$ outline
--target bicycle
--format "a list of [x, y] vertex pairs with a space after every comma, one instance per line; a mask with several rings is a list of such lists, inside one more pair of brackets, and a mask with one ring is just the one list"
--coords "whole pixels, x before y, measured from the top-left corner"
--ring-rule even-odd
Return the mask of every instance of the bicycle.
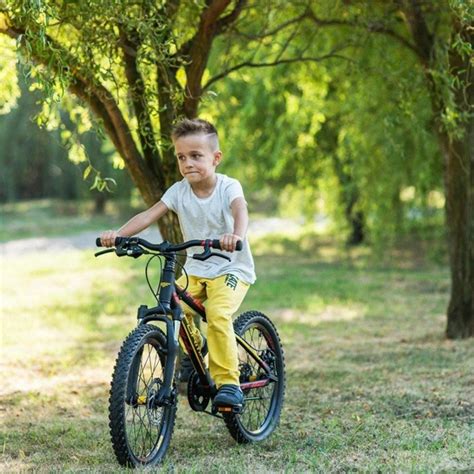
[[[195, 411], [204, 413], [223, 419], [232, 437], [239, 443], [257, 442], [268, 438], [278, 425], [284, 399], [285, 385], [285, 366], [283, 348], [276, 328], [268, 317], [257, 311], [248, 311], [240, 315], [233, 324], [238, 347], [240, 386], [244, 394], [244, 404], [240, 410], [230, 406], [215, 407], [212, 401], [217, 391], [201, 352], [201, 347], [197, 347], [190, 335], [189, 323], [183, 314], [180, 301], [184, 302], [206, 322], [205, 308], [202, 303], [193, 297], [183, 288], [176, 284], [175, 277], [180, 252], [191, 247], [202, 247], [204, 252], [186, 256], [203, 261], [211, 257], [230, 258], [210, 249], [221, 249], [219, 240], [192, 240], [175, 245], [165, 241], [159, 244], [153, 244], [137, 237], [126, 238], [118, 237], [113, 248], [98, 252], [96, 256], [115, 251], [117, 256], [129, 256], [135, 258], [145, 255], [151, 255], [145, 268], [145, 276], [149, 287], [157, 301], [157, 305], [149, 308], [145, 305], [140, 306], [137, 313], [138, 325], [124, 341], [117, 357], [111, 383], [109, 403], [109, 428], [114, 452], [119, 464], [130, 467], [157, 465], [163, 458], [169, 446], [174, 428], [178, 395], [175, 372], [180, 336], [194, 368], [187, 383], [187, 396], [190, 407]], [[148, 266], [154, 257], [161, 257], [160, 279], [156, 292], [152, 287], [148, 274]], [[151, 322], [165, 322], [165, 331], [157, 326]], [[242, 242], [238, 242], [236, 250], [242, 249]], [[96, 239], [97, 246], [101, 246], [100, 239]]]

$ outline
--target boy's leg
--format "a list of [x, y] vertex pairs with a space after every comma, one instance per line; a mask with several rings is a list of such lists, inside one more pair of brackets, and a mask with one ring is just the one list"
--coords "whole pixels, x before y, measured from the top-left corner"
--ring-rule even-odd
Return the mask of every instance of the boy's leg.
[[[200, 330], [196, 326], [193, 318], [196, 313], [187, 305], [183, 302], [181, 302], [185, 316], [190, 326], [190, 330], [191, 336], [197, 347], [202, 347], [202, 336]], [[206, 288], [202, 279], [193, 276], [189, 276], [189, 282], [187, 290], [194, 298], [201, 300], [205, 299], [206, 293]], [[181, 287], [185, 287], [187, 282], [186, 276], [183, 275], [177, 280], [177, 284]], [[186, 350], [180, 338], [179, 341], [182, 349], [186, 354]]]
[[237, 311], [250, 286], [233, 275], [229, 274], [210, 280], [206, 280], [207, 286], [207, 296], [206, 311], [208, 327], [207, 334], [209, 353], [209, 367], [211, 375], [218, 387], [225, 384], [239, 385], [239, 375], [237, 346], [232, 323], [232, 316]]

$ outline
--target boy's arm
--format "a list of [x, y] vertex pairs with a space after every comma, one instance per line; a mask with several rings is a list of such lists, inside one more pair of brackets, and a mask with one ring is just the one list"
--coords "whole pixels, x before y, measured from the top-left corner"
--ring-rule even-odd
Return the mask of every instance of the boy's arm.
[[168, 210], [168, 208], [161, 200], [148, 209], [136, 215], [125, 224], [117, 231], [107, 231], [101, 234], [101, 242], [103, 246], [109, 247], [114, 246], [116, 237], [120, 236], [125, 237], [130, 237], [142, 231], [161, 218]]
[[248, 214], [247, 205], [243, 197], [236, 197], [231, 204], [231, 210], [234, 221], [234, 228], [232, 234], [224, 234], [220, 239], [222, 249], [230, 252], [234, 252], [237, 241], [244, 239], [246, 235], [249, 221]]

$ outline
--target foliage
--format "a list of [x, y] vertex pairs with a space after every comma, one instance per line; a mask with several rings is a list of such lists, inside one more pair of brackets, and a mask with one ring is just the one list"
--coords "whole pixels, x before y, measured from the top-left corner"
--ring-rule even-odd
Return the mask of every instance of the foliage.
[[18, 83], [16, 65], [17, 60], [14, 45], [14, 41], [0, 34], [0, 56], [1, 60], [0, 65], [0, 82], [2, 86], [0, 89], [0, 115], [9, 113], [16, 102], [16, 100], [20, 93]]
[[[232, 74], [225, 82], [214, 85], [217, 98], [204, 102], [202, 110], [223, 124], [222, 143], [227, 158], [223, 162], [223, 169], [239, 177], [252, 188], [268, 186], [274, 189], [287, 188], [286, 196], [307, 216], [321, 210], [321, 197], [325, 204], [322, 211], [331, 214], [341, 229], [348, 225], [343, 209], [352, 199], [354, 208], [365, 214], [367, 227], [374, 242], [385, 242], [403, 229], [413, 213], [427, 214], [438, 211], [430, 207], [426, 197], [435, 190], [442, 191], [442, 163], [431, 125], [432, 116], [431, 105], [422, 71], [411, 51], [398, 47], [385, 37], [350, 31], [343, 32], [330, 30], [315, 41], [307, 50], [308, 56], [324, 56], [339, 44], [345, 44], [344, 59], [285, 64], [266, 69], [251, 69]], [[412, 200], [402, 201], [399, 194], [412, 185], [417, 189]], [[210, 69], [222, 60], [221, 50], [216, 49], [215, 57], [211, 60]], [[293, 41], [303, 47], [305, 41], [297, 38]], [[287, 195], [291, 189], [298, 198], [294, 199]], [[306, 189], [307, 199], [299, 192], [301, 188]]]
[[[441, 163], [433, 135], [431, 105], [422, 68], [411, 50], [402, 47], [388, 35], [372, 33], [392, 29], [403, 41], [403, 25], [391, 2], [377, 2], [370, 14], [364, 2], [357, 2], [349, 7], [325, 2], [310, 2], [307, 6], [272, 0], [263, 5], [250, 3], [241, 11], [239, 21], [217, 38], [202, 78], [202, 115], [218, 122], [227, 159], [222, 169], [240, 178], [249, 190], [268, 187], [298, 194], [298, 188], [313, 189], [300, 208], [309, 216], [323, 199], [339, 227], [345, 227], [351, 213], [362, 212], [373, 241], [383, 241], [401, 231], [412, 212], [431, 213], [426, 196], [441, 189]], [[87, 112], [62, 94], [75, 80], [70, 64], [75, 64], [92, 84], [101, 84], [112, 93], [137, 142], [153, 148], [158, 134], [158, 147], [167, 147], [167, 137], [161, 133], [160, 110], [168, 105], [160, 104], [158, 64], [173, 69], [177, 82], [170, 86], [175, 110], [182, 108], [189, 64], [179, 52], [198, 30], [190, 20], [202, 12], [200, 3], [188, 3], [178, 13], [167, 18], [165, 3], [144, 2], [140, 9], [133, 1], [125, 7], [111, 0], [104, 6], [94, 2], [88, 6], [80, 2], [40, 2], [36, 4], [10, 2], [10, 15], [15, 23], [30, 25], [18, 42], [24, 61], [31, 65], [30, 51], [51, 49], [48, 40], [68, 48], [54, 51], [47, 68], [41, 65], [34, 69], [35, 81], [46, 97], [43, 117], [49, 127], [60, 126], [58, 102], [71, 112], [72, 119], [86, 131], [93, 123]], [[62, 134], [69, 142], [70, 157], [77, 162], [87, 160], [76, 136]], [[135, 56], [139, 80], [133, 85], [127, 75], [127, 53]], [[416, 187], [415, 198], [407, 203], [400, 199], [400, 192], [411, 186]], [[438, 45], [445, 45], [444, 37], [449, 34], [444, 8], [440, 22], [443, 31]], [[451, 2], [464, 19], [468, 18], [468, 10], [464, 2]], [[97, 172], [94, 185], [103, 188], [107, 184]], [[454, 43], [466, 52], [467, 45], [458, 38]], [[137, 113], [137, 99], [143, 103], [142, 118]], [[452, 107], [448, 106], [444, 115], [453, 118]], [[98, 170], [87, 165], [85, 175]], [[338, 20], [332, 23], [324, 19], [329, 16]], [[48, 74], [53, 66], [56, 74]]]
[[[123, 167], [123, 163], [115, 161], [117, 156], [106, 141], [100, 140], [93, 131], [81, 131], [81, 143], [77, 142], [79, 133], [77, 127], [69, 119], [67, 114], [59, 110], [58, 122], [54, 127], [51, 121], [45, 122], [41, 130], [35, 125], [34, 120], [41, 123], [44, 119], [41, 109], [41, 97], [36, 89], [36, 83], [26, 79], [19, 73], [19, 90], [22, 96], [16, 100], [16, 106], [6, 115], [0, 115], [0, 147], [3, 151], [0, 155], [0, 164], [3, 170], [0, 189], [0, 202], [38, 198], [53, 197], [65, 199], [79, 199], [90, 197], [89, 188], [97, 183], [101, 172], [119, 184], [112, 189], [113, 196], [122, 197], [130, 195], [131, 184], [126, 174], [118, 172], [117, 168]], [[93, 162], [94, 178], [85, 182], [92, 168]], [[71, 162], [66, 160], [68, 152]]]
[[[32, 72], [45, 94], [45, 113], [58, 123], [58, 105], [68, 90], [80, 98], [95, 115], [123, 160], [148, 206], [156, 202], [168, 186], [179, 178], [170, 142], [171, 125], [179, 116], [195, 117], [203, 100], [209, 115], [210, 103], [224, 78], [243, 78], [219, 113], [229, 122], [233, 121], [235, 136], [224, 137], [244, 148], [249, 142], [253, 151], [244, 155], [245, 176], [257, 183], [265, 176], [275, 186], [308, 187], [325, 180], [328, 201], [336, 196], [340, 204], [338, 216], [343, 215], [352, 229], [350, 242], [362, 241], [365, 224], [374, 239], [386, 244], [388, 236], [397, 236], [410, 216], [428, 213], [428, 196], [444, 186], [452, 281], [447, 333], [448, 337], [466, 337], [474, 335], [473, 293], [474, 281], [473, 243], [471, 134], [473, 129], [472, 4], [469, 0], [444, 0], [435, 5], [424, 0], [335, 2], [327, 1], [287, 2], [282, 1], [210, 0], [206, 2], [150, 1], [141, 2], [108, 0], [104, 2], [52, 1], [25, 2], [13, 0], [0, 3], [0, 32], [17, 40], [20, 59], [29, 64], [36, 63]], [[172, 213], [160, 220], [162, 235], [169, 240], [180, 239], [179, 227]], [[245, 100], [246, 128], [237, 133], [242, 116], [235, 106]], [[69, 149], [76, 160], [84, 160], [83, 149], [73, 140]], [[251, 81], [250, 70], [275, 67], [270, 73], [258, 73], [258, 86]], [[313, 81], [303, 77], [309, 64], [319, 66]], [[107, 184], [97, 173], [95, 187], [106, 188]], [[253, 160], [255, 147], [262, 159]], [[236, 117], [228, 116], [233, 106]], [[252, 84], [250, 94], [244, 83]], [[431, 143], [436, 138], [438, 151]]]

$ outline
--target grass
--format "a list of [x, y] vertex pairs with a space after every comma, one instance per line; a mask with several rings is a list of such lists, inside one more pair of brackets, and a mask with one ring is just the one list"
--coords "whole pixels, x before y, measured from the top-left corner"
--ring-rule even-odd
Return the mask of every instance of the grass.
[[17, 239], [41, 236], [75, 235], [76, 233], [85, 231], [118, 227], [127, 219], [138, 211], [122, 201], [107, 202], [105, 214], [101, 215], [94, 214], [92, 201], [79, 202], [49, 199], [43, 200], [19, 202], [0, 205], [1, 224], [0, 229], [0, 242]]
[[[176, 428], [163, 468], [163, 472], [345, 472], [350, 470], [380, 472], [474, 470], [474, 386], [473, 371], [474, 349], [472, 341], [449, 341], [443, 338], [449, 283], [447, 268], [425, 263], [418, 252], [408, 248], [374, 261], [368, 249], [344, 252], [329, 241], [306, 236], [295, 238], [273, 236], [254, 244], [259, 277], [241, 309], [261, 309], [277, 323], [285, 348], [288, 380], [285, 407], [279, 428], [268, 441], [247, 447], [234, 444], [221, 421], [190, 411], [183, 393], [180, 398]], [[126, 472], [117, 465], [110, 444], [107, 425], [107, 402], [110, 377], [120, 342], [134, 326], [137, 305], [152, 303], [142, 275], [145, 261], [113, 258], [94, 259], [91, 252], [66, 250], [58, 254], [5, 255], [2, 259], [2, 381], [0, 402], [2, 471], [7, 472]]]

